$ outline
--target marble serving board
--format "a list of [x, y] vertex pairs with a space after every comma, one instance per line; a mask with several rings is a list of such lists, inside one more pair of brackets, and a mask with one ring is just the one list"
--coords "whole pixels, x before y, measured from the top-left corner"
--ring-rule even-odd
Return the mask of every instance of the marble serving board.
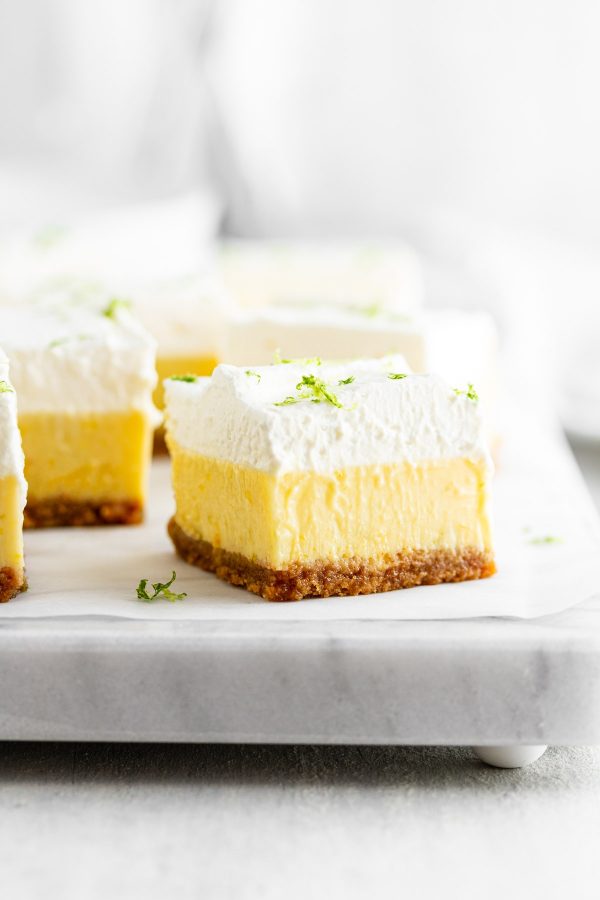
[[[569, 450], [558, 436], [520, 425], [508, 431], [495, 491], [498, 576], [465, 585], [447, 585], [359, 598], [336, 598], [271, 605], [175, 559], [164, 528], [172, 507], [167, 460], [153, 465], [148, 522], [139, 528], [56, 530], [28, 533], [26, 545], [30, 591], [0, 609], [0, 739], [398, 743], [424, 744], [585, 743], [600, 741], [600, 530], [597, 518]], [[189, 595], [182, 602], [145, 604], [136, 599], [135, 588], [141, 577], [163, 581], [175, 568], [178, 588]]]

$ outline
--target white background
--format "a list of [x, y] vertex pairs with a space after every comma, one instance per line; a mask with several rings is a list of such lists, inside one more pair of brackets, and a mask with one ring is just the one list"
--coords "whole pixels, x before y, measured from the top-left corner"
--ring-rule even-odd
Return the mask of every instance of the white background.
[[[194, 194], [200, 207], [220, 203], [222, 229], [242, 235], [400, 235], [411, 240], [424, 255], [428, 303], [489, 307], [497, 314], [507, 345], [507, 369], [539, 408], [557, 407], [572, 431], [600, 434], [600, 106], [599, 4], [593, 0], [193, 0], [0, 0], [0, 229], [33, 222], [60, 222], [82, 211]], [[176, 229], [165, 229], [165, 254]]]
[[36, 163], [61, 173], [97, 201], [161, 196], [197, 184], [206, 170], [205, 148], [214, 144], [217, 118], [230, 141], [231, 158], [223, 159], [220, 133], [215, 142], [227, 187], [248, 186], [253, 215], [239, 213], [235, 227], [271, 231], [329, 229], [386, 230], [410, 227], [414, 217], [446, 212], [558, 237], [595, 250], [600, 234], [600, 57], [597, 52], [600, 6], [591, 0], [311, 0], [37, 0], [0, 0], [0, 156], [5, 163]]

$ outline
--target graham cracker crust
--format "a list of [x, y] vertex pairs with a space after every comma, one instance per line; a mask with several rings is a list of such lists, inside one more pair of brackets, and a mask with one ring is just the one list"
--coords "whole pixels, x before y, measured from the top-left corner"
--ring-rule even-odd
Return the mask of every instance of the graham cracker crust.
[[153, 454], [156, 456], [164, 456], [169, 454], [168, 447], [167, 447], [165, 430], [163, 426], [159, 426], [154, 432], [153, 443]]
[[20, 592], [26, 590], [27, 585], [22, 575], [11, 567], [0, 567], [0, 603], [7, 602], [14, 597]]
[[356, 557], [335, 562], [323, 561], [311, 565], [295, 564], [284, 570], [277, 570], [255, 563], [240, 554], [216, 548], [208, 542], [189, 537], [172, 517], [167, 528], [179, 556], [187, 562], [215, 574], [220, 578], [234, 585], [238, 585], [271, 601], [293, 601], [308, 597], [342, 596], [375, 593], [418, 586], [472, 580], [492, 576], [496, 570], [492, 553], [472, 548], [455, 551], [442, 549], [429, 551], [420, 550], [404, 551], [390, 557], [384, 566], [378, 565], [369, 560]]
[[32, 497], [28, 498], [24, 514], [24, 527], [28, 529], [36, 528], [70, 526], [74, 527], [108, 525], [133, 525], [143, 522], [143, 507], [139, 500], [132, 500], [97, 502], [73, 500], [67, 496], [60, 495], [49, 499], [39, 501]]

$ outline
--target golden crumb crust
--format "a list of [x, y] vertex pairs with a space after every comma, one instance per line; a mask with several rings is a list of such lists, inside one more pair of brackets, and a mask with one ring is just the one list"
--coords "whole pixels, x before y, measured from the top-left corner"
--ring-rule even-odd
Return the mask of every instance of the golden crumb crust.
[[165, 430], [163, 426], [159, 426], [154, 432], [153, 445], [153, 454], [156, 456], [162, 456], [169, 455], [169, 452], [167, 444]]
[[26, 590], [26, 585], [22, 573], [11, 567], [0, 567], [0, 603], [6, 602], [15, 597], [20, 592]]
[[240, 554], [214, 547], [209, 542], [189, 537], [172, 517], [168, 525], [168, 532], [180, 557], [191, 564], [215, 574], [223, 580], [242, 587], [270, 601], [282, 602], [298, 600], [307, 597], [343, 596], [376, 593], [417, 586], [472, 580], [491, 576], [497, 571], [492, 553], [469, 547], [458, 550], [441, 549], [431, 550], [403, 550], [381, 562], [356, 557], [334, 561], [324, 560], [309, 565], [298, 563], [282, 570], [276, 570], [252, 561]]
[[34, 496], [28, 498], [24, 514], [24, 527], [28, 529], [35, 528], [70, 526], [74, 527], [106, 525], [129, 525], [138, 524], [143, 521], [143, 504], [138, 500], [112, 500], [103, 502], [74, 500], [65, 495], [62, 495], [38, 501]]

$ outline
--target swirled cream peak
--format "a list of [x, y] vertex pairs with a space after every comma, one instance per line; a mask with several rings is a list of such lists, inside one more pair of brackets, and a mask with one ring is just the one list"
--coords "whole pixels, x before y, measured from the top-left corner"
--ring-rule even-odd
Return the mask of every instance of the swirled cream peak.
[[0, 308], [0, 342], [10, 360], [11, 378], [17, 392], [20, 412], [97, 412], [137, 409], [156, 418], [151, 396], [156, 380], [155, 363], [155, 342], [118, 301], [113, 301], [99, 310], [88, 306], [33, 304]]
[[174, 442], [191, 451], [269, 472], [304, 470], [327, 472], [350, 466], [461, 457], [489, 459], [477, 402], [456, 391], [439, 376], [411, 374], [403, 357], [391, 356], [386, 358], [333, 364], [307, 360], [253, 368], [219, 365], [211, 377], [192, 381], [166, 380], [167, 428]]
[[24, 461], [19, 430], [17, 424], [17, 396], [9, 377], [9, 362], [5, 354], [0, 349], [0, 479], [10, 475], [16, 476], [21, 485], [22, 491], [23, 507], [25, 503], [26, 485], [23, 475]]

